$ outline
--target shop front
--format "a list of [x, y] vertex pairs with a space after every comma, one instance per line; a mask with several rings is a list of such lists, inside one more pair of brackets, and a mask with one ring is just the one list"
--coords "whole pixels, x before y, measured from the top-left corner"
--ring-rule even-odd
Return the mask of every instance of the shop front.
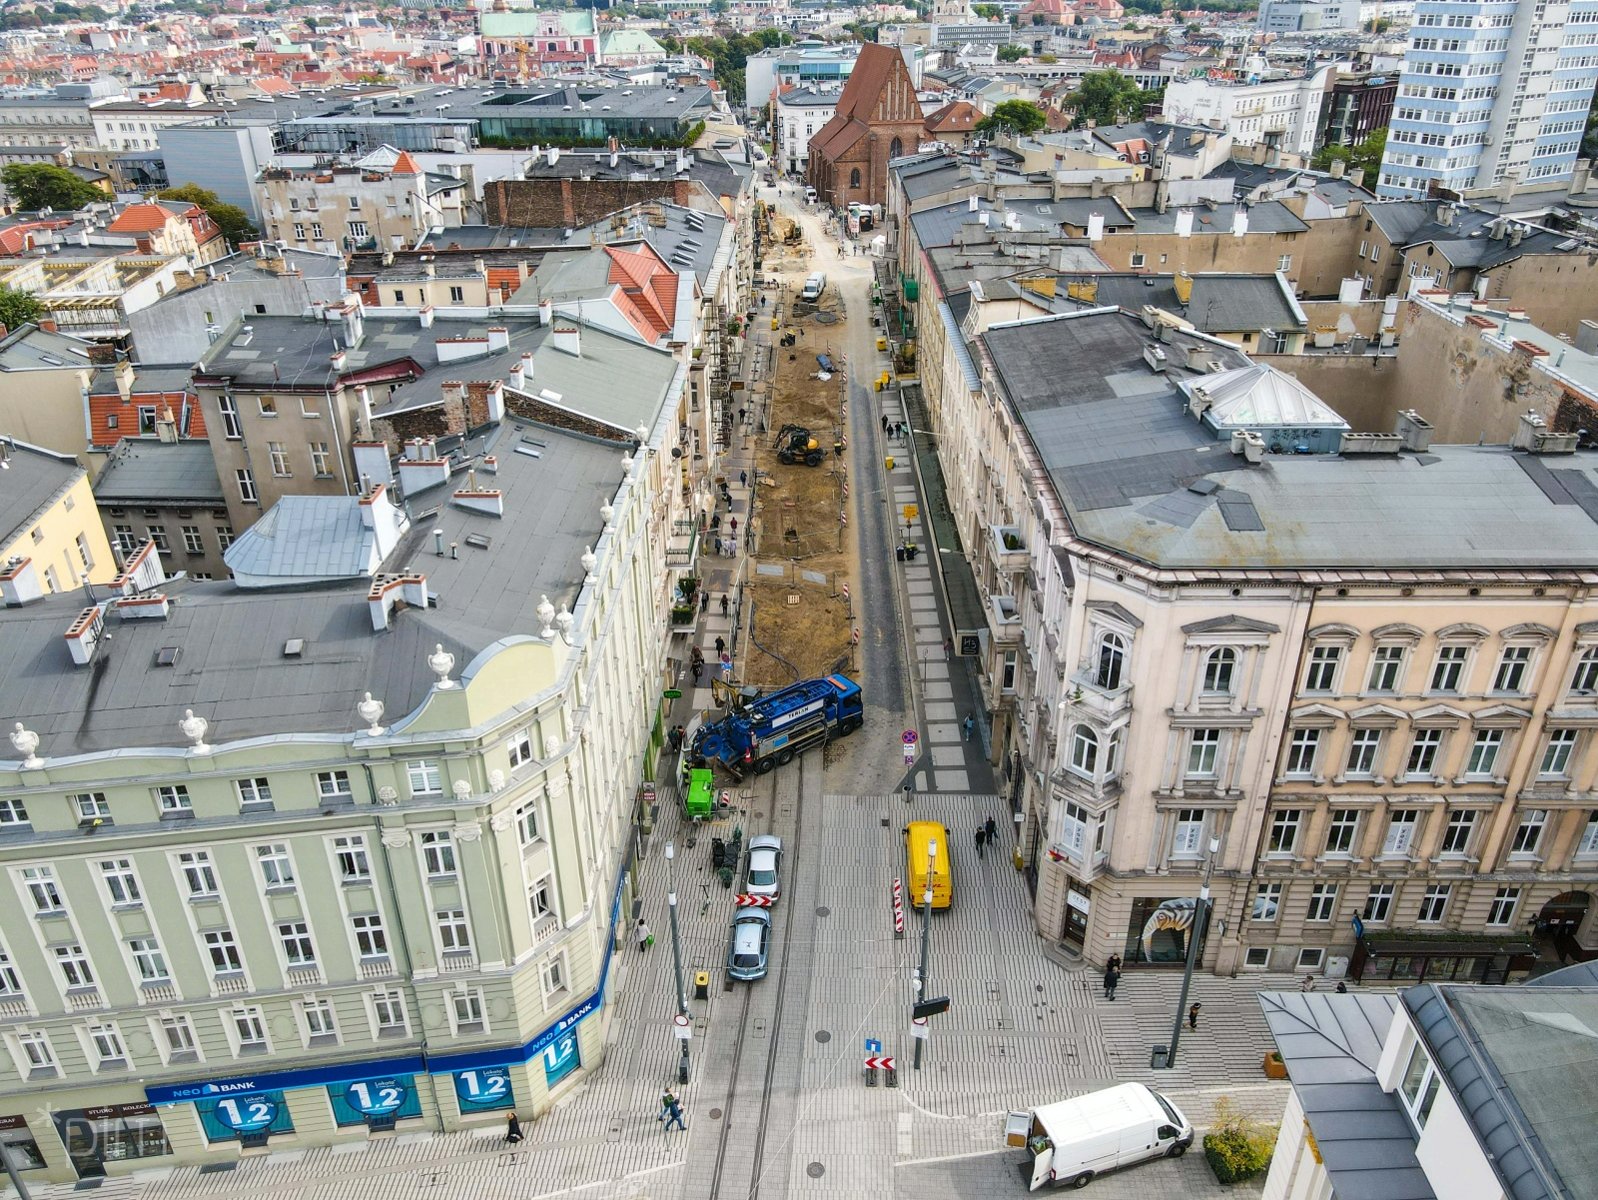
[[80, 1178], [98, 1178], [107, 1175], [107, 1165], [170, 1156], [172, 1150], [159, 1114], [148, 1102], [136, 1102], [79, 1109], [57, 1110], [51, 1116], [72, 1168]]
[[1404, 985], [1427, 982], [1505, 983], [1511, 975], [1526, 971], [1535, 963], [1536, 947], [1526, 938], [1419, 938], [1400, 934], [1358, 936], [1348, 971], [1353, 981], [1366, 983], [1395, 982]]
[[0, 1115], [0, 1140], [13, 1168], [19, 1171], [42, 1170], [47, 1167], [46, 1161], [24, 1117], [20, 1115]]
[[[1123, 965], [1182, 967], [1186, 961], [1198, 903], [1197, 897], [1191, 896], [1169, 898], [1149, 897], [1133, 897], [1123, 956]], [[1209, 932], [1207, 928], [1199, 941], [1199, 961], [1203, 959], [1204, 947]]]

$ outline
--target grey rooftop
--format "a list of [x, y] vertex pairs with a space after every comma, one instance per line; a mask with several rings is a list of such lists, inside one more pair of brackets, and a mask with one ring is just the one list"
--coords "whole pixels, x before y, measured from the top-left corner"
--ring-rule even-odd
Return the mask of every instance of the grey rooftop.
[[210, 443], [203, 439], [190, 439], [169, 443], [151, 438], [124, 438], [118, 443], [94, 484], [94, 494], [100, 506], [110, 506], [190, 502], [197, 506], [223, 505], [224, 497]]
[[74, 458], [37, 447], [0, 435], [0, 461], [4, 461], [6, 469], [0, 472], [0, 546], [14, 541], [34, 524], [41, 511], [85, 473]]

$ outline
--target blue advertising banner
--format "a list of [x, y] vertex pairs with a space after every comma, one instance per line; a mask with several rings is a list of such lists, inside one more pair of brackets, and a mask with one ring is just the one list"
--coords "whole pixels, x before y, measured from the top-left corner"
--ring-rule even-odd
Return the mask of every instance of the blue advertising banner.
[[281, 1092], [261, 1092], [245, 1097], [234, 1096], [197, 1101], [195, 1106], [207, 1139], [212, 1142], [229, 1141], [243, 1135], [292, 1132], [294, 1126]]
[[327, 1091], [336, 1122], [339, 1126], [359, 1125], [372, 1120], [394, 1120], [423, 1115], [414, 1076], [405, 1075], [366, 1080], [359, 1080], [346, 1084], [328, 1086]]
[[453, 1077], [459, 1109], [463, 1114], [513, 1108], [515, 1100], [510, 1071], [504, 1067], [490, 1067], [481, 1069], [456, 1072]]
[[575, 1029], [568, 1032], [545, 1049], [542, 1055], [544, 1064], [547, 1086], [552, 1087], [581, 1065], [577, 1033]]

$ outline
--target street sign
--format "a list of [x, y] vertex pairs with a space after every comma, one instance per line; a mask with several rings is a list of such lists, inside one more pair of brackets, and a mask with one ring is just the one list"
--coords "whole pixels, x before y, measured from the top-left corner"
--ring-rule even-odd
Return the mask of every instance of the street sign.
[[691, 1028], [689, 1018], [685, 1015], [679, 1014], [673, 1017], [674, 1031], [677, 1038], [685, 1041], [691, 1039]]
[[763, 908], [768, 908], [772, 906], [772, 897], [766, 896], [758, 896], [740, 893], [735, 896], [735, 905], [740, 908], [750, 907]]
[[865, 1041], [865, 1050], [868, 1055], [873, 1054], [880, 1054], [882, 1049], [882, 1042], [878, 1039], [868, 1037]]
[[890, 1070], [896, 1069], [895, 1061], [892, 1057], [884, 1056], [868, 1056], [865, 1060], [865, 1066], [867, 1070], [885, 1069]]
[[903, 506], [903, 519], [907, 524], [915, 521], [919, 515], [919, 509], [917, 505], [913, 504], [907, 504]]
[[683, 693], [680, 689], [667, 689], [663, 691], [663, 698], [671, 700], [680, 699]]
[[923, 1020], [932, 1015], [938, 1015], [947, 1011], [951, 1005], [948, 997], [937, 997], [924, 1000], [914, 1005], [912, 1011], [912, 1017]]
[[918, 734], [916, 730], [912, 729], [906, 729], [902, 735], [902, 742], [907, 746], [914, 746], [918, 741]]
[[904, 748], [904, 761], [906, 765], [913, 765], [915, 761], [916, 755], [915, 748], [907, 744]]
[[929, 1037], [929, 1030], [927, 1024], [926, 1018], [914, 1018], [912, 1022], [912, 1037], [919, 1039], [925, 1039]]

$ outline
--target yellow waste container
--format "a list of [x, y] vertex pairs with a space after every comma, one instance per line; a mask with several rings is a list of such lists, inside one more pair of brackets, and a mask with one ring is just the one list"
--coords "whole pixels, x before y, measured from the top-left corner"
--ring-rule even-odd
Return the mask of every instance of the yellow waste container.
[[774, 331], [778, 329], [779, 325], [779, 318], [774, 315], [771, 320], [771, 329]]
[[890, 455], [885, 457], [884, 461], [886, 470], [891, 471], [894, 469], [895, 463], [894, 457]]
[[708, 995], [710, 976], [708, 971], [697, 971], [694, 977], [695, 998], [702, 1000], [708, 999]]
[[876, 340], [876, 347], [879, 352], [885, 352], [887, 349], [887, 338], [879, 336]]

